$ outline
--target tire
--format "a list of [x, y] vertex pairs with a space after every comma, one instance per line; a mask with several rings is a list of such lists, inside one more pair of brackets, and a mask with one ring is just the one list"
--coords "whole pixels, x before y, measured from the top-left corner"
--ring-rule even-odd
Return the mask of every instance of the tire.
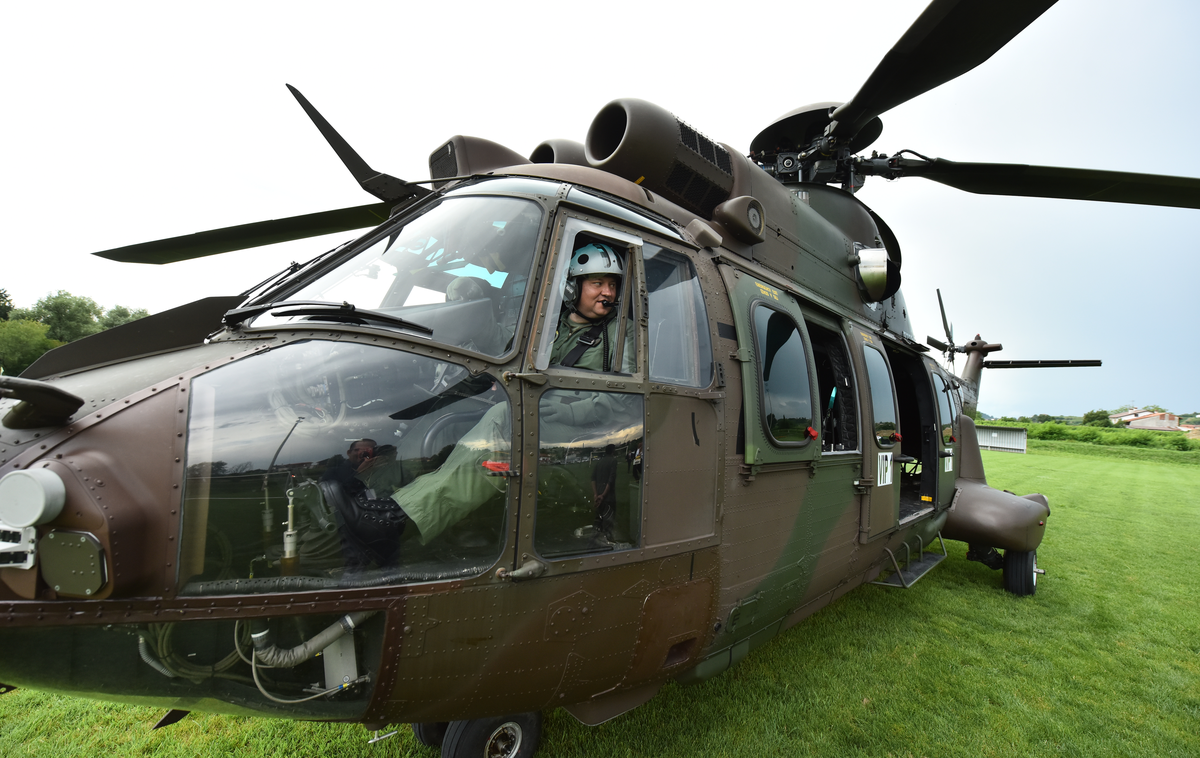
[[532, 758], [540, 745], [542, 718], [540, 711], [521, 714], [450, 722], [442, 746], [442, 758]]
[[450, 722], [426, 722], [424, 723], [414, 723], [411, 725], [415, 738], [419, 744], [428, 747], [441, 748]]
[[1037, 572], [1036, 551], [1024, 551], [1006, 550], [1004, 556], [1003, 579], [1005, 590], [1017, 596], [1030, 596], [1035, 594]]

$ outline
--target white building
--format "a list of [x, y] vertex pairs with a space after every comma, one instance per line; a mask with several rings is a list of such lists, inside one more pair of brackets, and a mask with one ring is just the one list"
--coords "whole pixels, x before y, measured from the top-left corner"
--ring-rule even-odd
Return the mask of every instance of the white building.
[[1135, 408], [1108, 416], [1110, 420], [1114, 425], [1122, 421], [1127, 422], [1128, 428], [1179, 431], [1179, 416], [1166, 412], [1154, 412]]

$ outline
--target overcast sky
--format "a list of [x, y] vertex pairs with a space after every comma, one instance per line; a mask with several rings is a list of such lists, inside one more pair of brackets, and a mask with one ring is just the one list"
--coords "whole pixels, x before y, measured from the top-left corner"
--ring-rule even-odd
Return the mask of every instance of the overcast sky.
[[[594, 114], [613, 98], [631, 96], [656, 102], [716, 140], [744, 153], [754, 135], [779, 115], [804, 103], [849, 99], [926, 4], [921, 0], [862, 0], [676, 4], [609, 2], [574, 7], [559, 3], [136, 3], [114, 2], [22, 3], [5, 8], [0, 61], [5, 106], [2, 198], [8, 239], [0, 282], [20, 307], [61, 288], [112, 305], [163, 310], [201, 297], [242, 291], [293, 260], [308, 259], [349, 235], [257, 249], [161, 267], [114, 263], [88, 255], [97, 250], [230, 225], [373, 202], [351, 178], [283, 85], [297, 86], [374, 168], [405, 179], [427, 178], [429, 153], [455, 133], [487, 137], [527, 155], [543, 138], [583, 139]], [[995, 358], [1101, 358], [1104, 368], [985, 372], [980, 409], [993, 415], [1081, 414], [1090, 409], [1155, 403], [1180, 413], [1200, 409], [1196, 330], [1200, 298], [1199, 211], [1085, 202], [977, 196], [915, 178], [895, 183], [872, 178], [858, 196], [886, 219], [902, 243], [904, 291], [918, 338], [943, 337], [934, 289], [941, 288], [959, 343], [977, 334], [1006, 346]], [[974, 71], [884, 115], [884, 133], [872, 148], [891, 153], [903, 148], [960, 161], [994, 161], [1200, 176], [1200, 153], [1192, 143], [1200, 115], [1200, 5], [1191, 0], [1062, 0], [998, 54]]]

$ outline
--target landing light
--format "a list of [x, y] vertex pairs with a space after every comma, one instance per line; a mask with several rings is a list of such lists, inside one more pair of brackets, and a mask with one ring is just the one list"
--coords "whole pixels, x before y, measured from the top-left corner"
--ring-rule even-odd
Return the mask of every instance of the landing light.
[[877, 302], [883, 299], [888, 290], [888, 254], [886, 248], [867, 248], [857, 244], [855, 252], [848, 257], [848, 263], [854, 267], [855, 277], [860, 289], [870, 301]]
[[13, 471], [0, 478], [0, 522], [15, 527], [28, 527], [47, 523], [58, 516], [65, 502], [65, 486], [60, 477], [48, 469], [31, 469], [23, 471]]

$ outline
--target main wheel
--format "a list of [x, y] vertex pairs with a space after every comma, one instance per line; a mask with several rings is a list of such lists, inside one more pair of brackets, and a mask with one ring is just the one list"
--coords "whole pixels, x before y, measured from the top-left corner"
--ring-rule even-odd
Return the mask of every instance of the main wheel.
[[1004, 590], [1018, 596], [1029, 596], [1035, 594], [1037, 571], [1036, 551], [1017, 551], [1009, 549], [1005, 551], [1003, 573]]
[[414, 723], [411, 725], [416, 741], [424, 746], [439, 748], [443, 745], [449, 724], [449, 722], [426, 722], [424, 723]]
[[542, 717], [540, 711], [515, 715], [450, 722], [442, 746], [442, 758], [532, 758], [540, 744]]

